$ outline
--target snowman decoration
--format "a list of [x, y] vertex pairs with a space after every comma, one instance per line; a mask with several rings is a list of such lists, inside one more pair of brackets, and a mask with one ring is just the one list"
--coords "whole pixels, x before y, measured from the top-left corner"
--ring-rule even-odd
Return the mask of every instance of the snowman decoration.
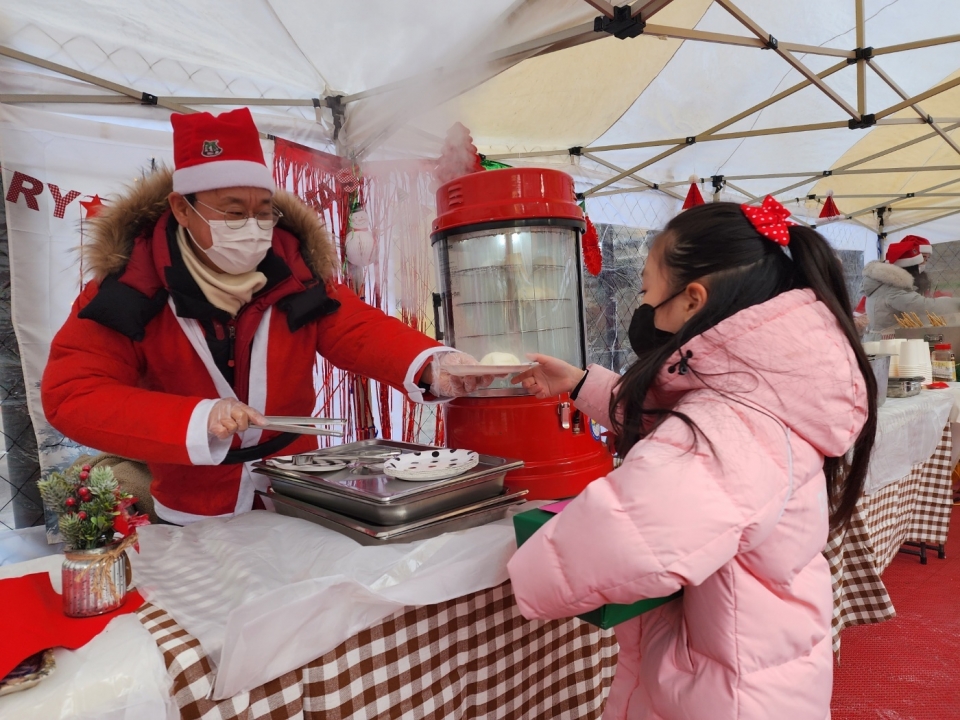
[[359, 268], [366, 267], [373, 263], [376, 258], [377, 247], [375, 238], [369, 228], [369, 220], [366, 211], [358, 210], [351, 214], [350, 222], [351, 230], [347, 233], [344, 243], [347, 261], [353, 266]]

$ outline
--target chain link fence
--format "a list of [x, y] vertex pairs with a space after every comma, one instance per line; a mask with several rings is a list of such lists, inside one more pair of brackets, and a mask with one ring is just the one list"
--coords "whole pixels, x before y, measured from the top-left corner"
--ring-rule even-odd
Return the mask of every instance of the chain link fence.
[[[36, 483], [40, 475], [37, 441], [27, 407], [25, 388], [18, 343], [13, 328], [11, 308], [11, 285], [8, 236], [4, 203], [0, 200], [0, 441], [3, 445], [0, 460], [0, 530], [42, 525], [44, 521], [44, 514]], [[0, 198], [4, 194], [0, 183]]]
[[960, 241], [941, 243], [934, 246], [933, 253], [927, 264], [926, 272], [929, 279], [931, 292], [944, 292], [960, 298]]

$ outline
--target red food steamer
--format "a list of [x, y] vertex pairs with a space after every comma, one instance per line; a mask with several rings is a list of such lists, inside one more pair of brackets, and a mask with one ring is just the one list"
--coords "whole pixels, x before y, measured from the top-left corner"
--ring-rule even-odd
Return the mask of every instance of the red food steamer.
[[[580, 267], [580, 235], [584, 228], [584, 216], [576, 201], [573, 180], [568, 174], [553, 169], [513, 168], [472, 173], [444, 184], [437, 191], [438, 214], [431, 237], [436, 253], [440, 292], [434, 299], [438, 339], [479, 359], [493, 352], [508, 353], [525, 362], [527, 353], [547, 354], [583, 368], [585, 358], [583, 297]], [[510, 489], [528, 489], [528, 499], [548, 499], [575, 496], [590, 482], [612, 470], [612, 459], [595, 423], [574, 408], [567, 394], [541, 401], [505, 378], [469, 396], [444, 405], [447, 445], [525, 461], [525, 468], [510, 473], [505, 480]]]

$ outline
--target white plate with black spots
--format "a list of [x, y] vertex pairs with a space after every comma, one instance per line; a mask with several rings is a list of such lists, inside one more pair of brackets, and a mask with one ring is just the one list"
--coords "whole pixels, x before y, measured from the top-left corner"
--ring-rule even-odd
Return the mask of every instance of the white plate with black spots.
[[416, 481], [438, 480], [457, 476], [474, 468], [479, 462], [479, 455], [474, 451], [451, 449], [438, 449], [407, 453], [391, 459], [384, 464], [384, 474], [401, 480]]

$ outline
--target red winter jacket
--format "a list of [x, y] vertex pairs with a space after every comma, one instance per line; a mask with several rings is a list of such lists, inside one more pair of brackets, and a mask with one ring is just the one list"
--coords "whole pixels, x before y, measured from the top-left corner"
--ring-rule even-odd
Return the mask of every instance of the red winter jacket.
[[[311, 415], [315, 404], [313, 372], [317, 352], [338, 366], [408, 391], [437, 343], [361, 301], [344, 286], [332, 283], [337, 258], [314, 212], [288, 193], [279, 192], [274, 199], [284, 218], [274, 233], [272, 251], [258, 268], [268, 276], [268, 283], [233, 319], [207, 302], [183, 264], [175, 238], [176, 222], [165, 203], [172, 186], [168, 172], [150, 178], [98, 217], [94, 243], [86, 252], [97, 278], [86, 285], [74, 305], [71, 315], [54, 339], [41, 385], [43, 405], [48, 421], [64, 435], [92, 448], [147, 462], [153, 475], [151, 490], [160, 517], [181, 524], [206, 516], [230, 515], [251, 509], [255, 490], [266, 486], [266, 479], [243, 464], [221, 465], [228, 443], [210, 443], [205, 429], [209, 410], [217, 398], [232, 395], [269, 415]], [[277, 434], [252, 429], [242, 436], [234, 436], [231, 449], [262, 444]], [[288, 454], [317, 447], [314, 437], [303, 436], [282, 451]]]

